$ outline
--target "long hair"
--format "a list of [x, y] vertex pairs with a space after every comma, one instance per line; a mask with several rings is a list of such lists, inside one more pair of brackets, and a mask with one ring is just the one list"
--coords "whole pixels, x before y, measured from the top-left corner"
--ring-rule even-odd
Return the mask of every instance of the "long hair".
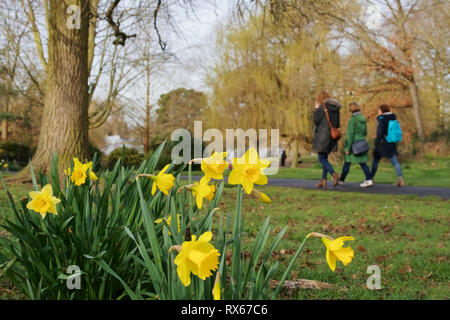
[[327, 91], [323, 91], [321, 92], [320, 92], [316, 100], [316, 102], [322, 105], [323, 105], [324, 101], [329, 98], [330, 98], [330, 96]]

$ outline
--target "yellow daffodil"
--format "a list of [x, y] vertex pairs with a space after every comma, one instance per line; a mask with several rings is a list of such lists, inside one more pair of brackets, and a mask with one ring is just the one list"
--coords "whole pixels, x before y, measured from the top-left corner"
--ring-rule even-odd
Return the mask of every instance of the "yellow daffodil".
[[221, 300], [221, 294], [220, 277], [220, 272], [217, 272], [216, 275], [215, 282], [212, 293], [213, 295], [214, 300]]
[[351, 261], [354, 255], [353, 250], [349, 247], [344, 248], [344, 241], [354, 240], [354, 238], [350, 236], [343, 236], [345, 237], [340, 237], [336, 239], [332, 240], [326, 237], [321, 237], [322, 241], [327, 248], [326, 255], [326, 260], [331, 270], [334, 272], [336, 265], [336, 261], [339, 260], [345, 265], [348, 265]]
[[66, 174], [71, 176], [71, 181], [76, 183], [74, 184], [78, 186], [79, 186], [85, 183], [86, 182], [86, 178], [88, 178], [88, 174], [87, 174], [89, 171], [89, 179], [93, 180], [97, 180], [98, 178], [92, 170], [92, 161], [88, 162], [84, 164], [80, 162], [78, 158], [74, 158], [73, 160], [74, 164], [73, 173], [69, 167], [65, 171]]
[[240, 158], [233, 158], [233, 169], [228, 179], [228, 183], [235, 185], [236, 184], [241, 184], [248, 195], [252, 192], [254, 184], [262, 185], [267, 184], [268, 180], [266, 175], [262, 171], [270, 165], [270, 160], [260, 159], [258, 154], [255, 148], [251, 148]]
[[183, 242], [181, 249], [173, 262], [177, 265], [177, 273], [184, 286], [189, 286], [191, 282], [191, 273], [203, 280], [212, 275], [211, 271], [213, 271], [217, 269], [219, 262], [218, 258], [220, 254], [216, 248], [208, 242], [212, 239], [212, 233], [208, 231], [202, 234], [197, 240], [195, 235], [192, 235], [192, 240]]
[[8, 167], [8, 163], [6, 163], [3, 165], [6, 169]]
[[253, 190], [253, 192], [258, 200], [264, 203], [271, 203], [271, 198], [264, 193], [256, 190]]
[[[180, 220], [181, 214], [177, 214], [177, 218], [178, 232], [180, 232]], [[168, 226], [170, 227], [172, 217], [170, 214], [169, 217], [166, 219], [165, 220]], [[163, 222], [163, 218], [160, 218], [153, 221], [157, 224], [161, 223]], [[168, 235], [171, 235], [171, 233], [172, 232], [168, 231]]]
[[153, 182], [151, 193], [153, 196], [156, 192], [157, 188], [166, 195], [168, 195], [168, 191], [174, 186], [174, 182], [175, 178], [172, 174], [166, 174], [167, 169], [169, 168], [170, 164], [167, 164], [156, 176], [150, 175], [149, 178], [154, 181]]
[[31, 201], [27, 203], [27, 208], [41, 214], [43, 220], [48, 212], [57, 215], [56, 203], [57, 205], [61, 200], [53, 196], [53, 191], [51, 186], [52, 185], [48, 184], [43, 187], [41, 191], [31, 191], [29, 194], [32, 199]]
[[203, 205], [203, 198], [207, 198], [210, 202], [213, 199], [215, 191], [215, 186], [213, 185], [208, 185], [208, 183], [209, 179], [205, 176], [203, 177], [202, 177], [199, 183], [195, 182], [190, 188], [192, 192], [196, 199], [196, 203], [198, 208], [201, 209]]
[[228, 153], [224, 152], [220, 153], [216, 152], [210, 157], [202, 160], [201, 167], [201, 169], [204, 173], [208, 180], [211, 178], [218, 180], [224, 179], [223, 178], [223, 173], [228, 166], [228, 163], [224, 159]]

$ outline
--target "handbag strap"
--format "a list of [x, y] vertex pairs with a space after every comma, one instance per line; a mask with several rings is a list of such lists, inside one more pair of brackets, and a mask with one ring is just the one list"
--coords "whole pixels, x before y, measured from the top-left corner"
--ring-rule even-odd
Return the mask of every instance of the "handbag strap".
[[331, 130], [332, 129], [334, 128], [334, 127], [331, 122], [330, 118], [329, 117], [328, 111], [326, 106], [324, 105], [323, 107], [324, 109], [328, 124], [329, 124]]

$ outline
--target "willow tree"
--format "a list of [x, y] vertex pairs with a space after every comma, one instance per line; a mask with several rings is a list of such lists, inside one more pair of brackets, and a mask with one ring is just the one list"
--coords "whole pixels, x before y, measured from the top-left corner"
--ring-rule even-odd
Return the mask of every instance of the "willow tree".
[[[261, 15], [249, 18], [244, 26], [230, 27], [220, 33], [218, 45], [218, 55], [220, 59], [210, 76], [210, 84], [213, 90], [212, 111], [212, 123], [222, 129], [235, 127], [248, 128], [278, 128], [290, 145], [292, 166], [296, 167], [298, 151], [306, 151], [311, 149], [313, 126], [311, 117], [316, 94], [322, 90], [329, 90], [340, 98], [345, 95], [346, 75], [341, 66], [342, 60], [338, 52], [340, 42], [334, 41], [332, 30], [327, 24], [316, 21], [308, 21], [299, 14], [298, 8], [288, 6], [282, 13], [284, 18], [279, 21]], [[315, 18], [312, 10], [306, 15], [311, 19]]]

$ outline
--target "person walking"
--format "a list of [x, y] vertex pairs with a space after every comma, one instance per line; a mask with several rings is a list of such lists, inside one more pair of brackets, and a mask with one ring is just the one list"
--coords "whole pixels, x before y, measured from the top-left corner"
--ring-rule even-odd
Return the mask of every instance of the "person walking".
[[[389, 122], [390, 121], [396, 120], [396, 115], [390, 111], [389, 106], [385, 105], [381, 105], [378, 110], [377, 125], [377, 130], [375, 142], [375, 147], [373, 155], [373, 159], [371, 171], [371, 179], [373, 180], [377, 171], [380, 159], [385, 157], [388, 158], [394, 167], [398, 178], [394, 185], [400, 187], [405, 185], [402, 173], [402, 169], [400, 164], [397, 158], [398, 153], [396, 143], [388, 142], [386, 138], [388, 134]], [[360, 186], [364, 187], [369, 186], [364, 183]]]
[[368, 154], [369, 148], [366, 140], [367, 132], [367, 126], [366, 119], [362, 113], [360, 107], [356, 102], [349, 103], [349, 110], [352, 114], [348, 123], [347, 127], [345, 147], [344, 146], [345, 156], [344, 164], [339, 181], [339, 185], [344, 185], [344, 181], [350, 170], [351, 163], [352, 164], [358, 163], [362, 169], [365, 175], [365, 180], [363, 183], [369, 186], [373, 184], [371, 180], [370, 170], [367, 164], [369, 160]]
[[286, 151], [284, 150], [282, 151], [281, 160], [281, 166], [284, 167], [286, 162], [287, 154], [286, 156]]
[[313, 113], [314, 133], [314, 137], [313, 150], [318, 153], [318, 160], [321, 164], [323, 169], [321, 181], [315, 186], [319, 188], [326, 188], [327, 178], [328, 173], [330, 173], [333, 179], [333, 185], [336, 186], [339, 180], [339, 177], [328, 160], [328, 155], [332, 152], [337, 152], [337, 139], [333, 139], [331, 126], [334, 128], [339, 128], [340, 124], [340, 117], [339, 113], [342, 106], [336, 99], [332, 99], [327, 92], [323, 91], [317, 97]]

